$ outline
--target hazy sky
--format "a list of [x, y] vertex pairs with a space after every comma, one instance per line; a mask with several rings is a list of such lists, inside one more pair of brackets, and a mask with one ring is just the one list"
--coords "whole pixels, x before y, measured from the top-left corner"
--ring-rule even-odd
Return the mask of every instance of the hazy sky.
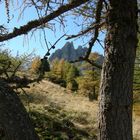
[[[34, 53], [43, 57], [47, 51], [47, 47], [45, 44], [43, 37], [43, 32], [42, 32], [38, 30], [31, 38], [31, 31], [28, 35], [24, 36], [20, 36], [15, 38], [8, 41], [2, 42], [6, 45], [4, 47], [10, 49], [13, 55], [16, 55], [18, 51], [19, 54], [34, 52]], [[3, 4], [0, 4], [1, 13], [0, 14], [0, 25], [5, 25], [6, 29], [7, 27], [10, 32], [14, 27], [18, 27], [27, 23], [29, 21], [38, 18], [35, 8], [28, 8], [24, 13], [23, 17], [19, 20], [18, 19], [19, 14], [19, 10], [14, 8], [10, 8], [10, 17], [11, 19], [9, 23], [7, 23], [7, 17], [5, 9]], [[55, 33], [51, 31], [52, 30], [46, 28], [45, 31], [46, 38], [49, 43], [50, 41], [52, 45], [58, 38], [64, 34], [63, 28], [61, 28], [59, 24], [57, 22], [53, 21], [52, 21], [49, 23], [55, 24]], [[79, 28], [74, 24], [73, 20], [69, 17], [70, 18], [66, 18], [67, 22], [66, 27], [65, 25], [65, 30], [67, 33], [68, 34], [74, 34], [78, 33], [80, 26]], [[68, 41], [73, 41], [75, 47], [77, 47], [86, 43], [87, 41], [87, 39], [86, 38], [83, 42], [80, 38], [79, 40], [70, 40]], [[103, 50], [99, 44], [97, 42], [93, 48], [93, 51], [95, 51], [103, 54]], [[63, 47], [66, 42], [65, 37], [59, 41], [56, 46], [56, 49], [59, 48]], [[105, 34], [100, 34], [100, 39], [102, 39], [103, 41], [104, 35]], [[80, 22], [80, 18], [77, 17], [76, 22]], [[52, 53], [54, 50], [50, 52]]]

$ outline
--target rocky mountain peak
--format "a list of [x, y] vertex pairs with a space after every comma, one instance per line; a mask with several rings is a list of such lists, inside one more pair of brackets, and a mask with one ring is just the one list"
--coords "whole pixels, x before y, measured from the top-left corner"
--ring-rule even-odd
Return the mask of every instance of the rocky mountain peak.
[[57, 50], [50, 56], [49, 60], [52, 61], [57, 58], [58, 59], [63, 59], [69, 61], [73, 61], [77, 59], [81, 56], [85, 55], [86, 51], [87, 53], [87, 48], [85, 47], [84, 49], [82, 46], [78, 46], [78, 47], [76, 50], [73, 44], [73, 42], [67, 42], [62, 48]]

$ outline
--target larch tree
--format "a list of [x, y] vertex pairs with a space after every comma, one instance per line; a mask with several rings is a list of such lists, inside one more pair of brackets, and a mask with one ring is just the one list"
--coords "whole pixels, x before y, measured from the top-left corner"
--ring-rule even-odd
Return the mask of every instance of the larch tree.
[[64, 66], [65, 62], [64, 59], [61, 59], [58, 64], [57, 67], [57, 74], [59, 78], [63, 79], [64, 71]]
[[[44, 7], [48, 5], [50, 11], [47, 11], [46, 14], [38, 19], [31, 21], [24, 25], [18, 28], [15, 27], [12, 32], [8, 33], [4, 33], [0, 35], [0, 42], [2, 42], [11, 39], [20, 35], [26, 34], [30, 31], [37, 28], [43, 28], [47, 26], [50, 21], [75, 8], [75, 12], [80, 15], [86, 18], [89, 23], [87, 28], [76, 35], [69, 36], [68, 39], [77, 37], [88, 34], [88, 33], [93, 36], [89, 43], [88, 50], [84, 56], [75, 61], [86, 61], [95, 66], [101, 69], [102, 68], [101, 84], [100, 88], [99, 113], [99, 140], [132, 140], [132, 105], [133, 101], [132, 97], [133, 87], [133, 77], [135, 57], [136, 53], [137, 39], [137, 15], [138, 11], [137, 6], [137, 0], [92, 0], [77, 0], [67, 1], [53, 0], [51, 1], [40, 1], [39, 2], [43, 2]], [[100, 29], [106, 29], [106, 35], [104, 47], [105, 51], [105, 58], [104, 62], [103, 67], [97, 64], [92, 60], [88, 59], [95, 42], [97, 41], [100, 43], [98, 38]], [[30, 139], [30, 134], [34, 134], [32, 139], [37, 139], [34, 133], [29, 133], [30, 125], [26, 119], [26, 117], [21, 117], [22, 114], [19, 111], [19, 118], [22, 118], [26, 122], [28, 129], [24, 129], [24, 124], [17, 126], [21, 129], [12, 128], [17, 132], [19, 131], [24, 135], [25, 133], [27, 138], [20, 138], [20, 140]], [[19, 136], [20, 133], [13, 133], [8, 129], [8, 125], [11, 121], [5, 122], [2, 127], [6, 129], [6, 133], [11, 134], [11, 139], [17, 135]], [[34, 5], [37, 11], [44, 8], [37, 5], [37, 1], [29, 0]], [[6, 101], [4, 97], [8, 97], [7, 94], [3, 94], [2, 98], [4, 103], [0, 105], [1, 108], [6, 107]], [[7, 12], [8, 20], [9, 18], [9, 10], [7, 0], [5, 0]], [[56, 3], [54, 2], [58, 2], [57, 7], [52, 12], [52, 3]], [[1, 120], [5, 117], [1, 114], [5, 114], [8, 112], [3, 112], [0, 114]], [[50, 48], [49, 48], [46, 54], [47, 55], [49, 54]], [[11, 118], [10, 113], [7, 116], [7, 118]], [[76, 8], [82, 4], [84, 5], [79, 8]], [[53, 44], [51, 48], [56, 48]], [[16, 108], [20, 108], [20, 106], [15, 106]], [[18, 114], [14, 114], [16, 118]], [[12, 109], [8, 111], [12, 112]], [[20, 131], [21, 130], [26, 130], [24, 131]], [[23, 1], [26, 2], [27, 0]]]
[[73, 91], [76, 91], [78, 88], [78, 84], [75, 79], [77, 79], [75, 78], [79, 76], [79, 71], [76, 66], [72, 65], [71, 65], [67, 74], [66, 80], [67, 84], [67, 88]]
[[101, 85], [100, 89], [100, 93], [99, 122], [99, 140], [133, 140], [132, 129], [132, 115], [133, 93], [133, 79], [134, 65], [136, 53], [137, 41], [137, 0], [109, 0], [109, 6], [107, 15], [106, 19], [107, 33], [105, 40], [105, 58], [102, 70]]
[[32, 62], [31, 64], [30, 71], [31, 73], [36, 74], [39, 72], [39, 68], [41, 64], [40, 58], [41, 59], [40, 57], [35, 57]]

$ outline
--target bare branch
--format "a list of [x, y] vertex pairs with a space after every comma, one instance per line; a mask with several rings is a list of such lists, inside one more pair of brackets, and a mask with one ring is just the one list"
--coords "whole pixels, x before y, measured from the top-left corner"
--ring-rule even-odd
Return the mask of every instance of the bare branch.
[[87, 62], [93, 66], [98, 67], [96, 68], [102, 69], [102, 66], [98, 64], [94, 61], [87, 58], [82, 57], [78, 57], [80, 58], [74, 61], [70, 61], [70, 63], [74, 63], [82, 61], [86, 61]]
[[89, 43], [89, 47], [85, 56], [83, 57], [79, 57], [79, 59], [71, 62], [72, 63], [78, 62], [81, 61], [86, 61], [92, 65], [100, 69], [102, 69], [102, 66], [96, 63], [92, 60], [89, 59], [89, 56], [91, 52], [93, 46], [96, 40], [98, 40], [99, 28], [101, 27], [97, 25], [100, 25], [101, 17], [101, 13], [103, 4], [103, 0], [98, 0], [96, 13], [95, 18], [96, 22], [95, 20], [95, 25], [94, 29], [95, 27], [94, 36]]
[[17, 36], [21, 35], [26, 34], [33, 29], [41, 25], [50, 21], [64, 13], [81, 5], [82, 4], [83, 4], [89, 1], [90, 0], [73, 0], [71, 3], [64, 5], [60, 7], [55, 11], [46, 16], [39, 19], [28, 22], [26, 25], [22, 26], [19, 28], [14, 28], [13, 32], [3, 35], [0, 36], [0, 42], [11, 39]]
[[98, 26], [98, 28], [100, 28], [106, 23], [104, 22], [100, 23], [95, 23], [93, 24], [88, 28], [82, 31], [78, 34], [76, 35], [72, 35], [67, 37], [66, 40], [72, 39], [83, 35], [94, 29]]
[[[0, 69], [0, 74], [6, 74], [4, 75], [8, 78], [6, 79], [9, 79], [8, 70], [11, 66], [11, 61], [8, 60], [5, 64], [7, 65], [2, 67], [4, 68]], [[3, 64], [5, 63], [0, 63]]]
[[11, 74], [10, 78], [15, 76], [15, 75], [22, 63], [20, 61], [18, 65], [17, 65], [13, 71], [12, 76]]
[[103, 49], [105, 49], [103, 45], [102, 44], [98, 38], [97, 40], [98, 42], [102, 48]]
[[55, 45], [67, 34], [62, 35], [60, 38], [59, 37], [53, 45], [52, 46], [50, 42], [49, 42], [51, 46], [48, 50], [44, 57], [45, 58], [50, 55], [50, 51], [51, 49], [55, 49]]
[[91, 64], [91, 65], [96, 67], [100, 69], [102, 69], [102, 66], [94, 62], [93, 60], [87, 59], [86, 61]]
[[[85, 58], [88, 58], [91, 52], [92, 48], [98, 37], [99, 31], [99, 26], [97, 26], [95, 27], [94, 36], [89, 43], [89, 47], [87, 52], [85, 56]], [[95, 20], [96, 20], [95, 23], [98, 24], [100, 23], [101, 17], [101, 13], [103, 4], [103, 0], [98, 0], [96, 13]]]

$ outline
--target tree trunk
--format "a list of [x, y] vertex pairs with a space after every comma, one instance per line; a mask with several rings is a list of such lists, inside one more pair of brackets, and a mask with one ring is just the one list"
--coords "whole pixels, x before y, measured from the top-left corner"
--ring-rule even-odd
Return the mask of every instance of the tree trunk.
[[31, 123], [28, 115], [24, 107], [20, 101], [20, 100], [16, 94], [13, 90], [11, 90], [9, 86], [1, 80], [0, 81], [0, 139], [9, 140], [39, 140], [38, 136], [37, 136]]
[[105, 60], [103, 65], [101, 81], [100, 89], [99, 108], [99, 140], [132, 140], [132, 104], [133, 98], [132, 94], [133, 84], [133, 79], [134, 63], [136, 51], [137, 41], [137, 0], [109, 0], [109, 7], [106, 20], [107, 24], [107, 33], [105, 41]]

